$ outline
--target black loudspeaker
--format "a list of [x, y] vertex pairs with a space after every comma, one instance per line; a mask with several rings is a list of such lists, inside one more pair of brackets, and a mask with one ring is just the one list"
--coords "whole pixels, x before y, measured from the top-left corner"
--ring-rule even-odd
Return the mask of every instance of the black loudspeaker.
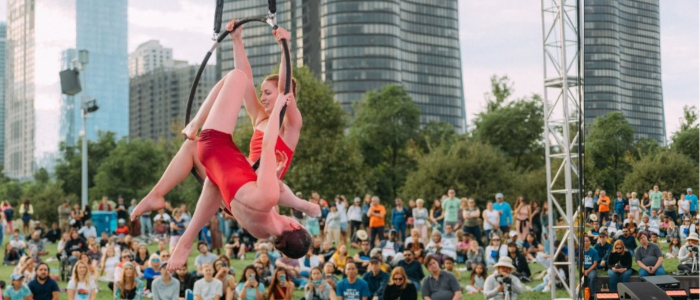
[[673, 299], [657, 286], [651, 283], [647, 282], [627, 282], [623, 283], [618, 283], [617, 289], [620, 299], [641, 300], [671, 300]]
[[81, 88], [79, 78], [79, 73], [77, 70], [67, 69], [69, 70], [64, 70], [59, 73], [61, 83], [62, 93], [67, 95], [72, 96], [80, 92]]

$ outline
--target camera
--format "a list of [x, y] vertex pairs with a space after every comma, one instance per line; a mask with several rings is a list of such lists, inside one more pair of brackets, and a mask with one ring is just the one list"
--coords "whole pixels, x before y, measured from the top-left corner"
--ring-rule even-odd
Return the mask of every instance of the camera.
[[510, 276], [505, 277], [501, 275], [498, 275], [496, 278], [499, 283], [510, 284], [512, 283], [512, 278], [511, 280]]
[[698, 246], [695, 246], [687, 245], [687, 249], [690, 251], [697, 253], [699, 251]]
[[614, 268], [617, 269], [618, 269], [622, 268], [621, 264], [619, 262], [615, 264]]

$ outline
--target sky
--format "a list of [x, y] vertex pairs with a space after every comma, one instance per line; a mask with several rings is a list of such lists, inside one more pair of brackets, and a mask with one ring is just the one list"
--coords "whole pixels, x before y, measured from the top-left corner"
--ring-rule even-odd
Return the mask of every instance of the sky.
[[[461, 55], [467, 123], [471, 125], [475, 115], [485, 108], [484, 94], [490, 91], [489, 77], [507, 75], [514, 84], [513, 99], [543, 92], [543, 57], [540, 0], [493, 0], [489, 1], [459, 0], [459, 6]], [[679, 128], [683, 105], [699, 105], [700, 93], [699, 41], [700, 33], [699, 2], [695, 0], [661, 1], [661, 40], [662, 74], [665, 116], [668, 138]], [[130, 0], [128, 10], [129, 25], [128, 52], [134, 51], [138, 45], [152, 39], [160, 40], [163, 46], [173, 48], [173, 58], [199, 63], [211, 44], [214, 1], [188, 0]], [[37, 110], [37, 155], [57, 150], [60, 100], [60, 87], [57, 74], [60, 69], [60, 51], [75, 46], [75, 0], [36, 0], [37, 94], [35, 106]], [[6, 20], [6, 0], [0, 0], [0, 20]]]

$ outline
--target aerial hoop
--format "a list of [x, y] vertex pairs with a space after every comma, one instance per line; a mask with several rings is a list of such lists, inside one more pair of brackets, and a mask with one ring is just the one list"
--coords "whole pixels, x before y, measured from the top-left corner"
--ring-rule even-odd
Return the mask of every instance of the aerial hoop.
[[[218, 35], [221, 25], [222, 1], [217, 1], [217, 6], [215, 16], [214, 33], [216, 36], [214, 43], [207, 53], [202, 61], [194, 79], [189, 96], [186, 109], [185, 124], [189, 124], [191, 116], [191, 110], [197, 87], [208, 61], [213, 53], [219, 45], [232, 31], [224, 31]], [[250, 17], [241, 19], [236, 22], [233, 29], [234, 30], [246, 23], [257, 21], [269, 24], [274, 29], [278, 28], [276, 21], [276, 0], [268, 0], [268, 15], [257, 17]], [[281, 40], [284, 52], [284, 58], [286, 66], [286, 73], [284, 89], [284, 94], [289, 94], [291, 83], [291, 67], [288, 44], [286, 40]], [[204, 181], [193, 166], [191, 172], [201, 185]], [[280, 126], [281, 128], [287, 107], [285, 103], [280, 113]], [[260, 158], [253, 165], [253, 170], [257, 170], [260, 164]]]

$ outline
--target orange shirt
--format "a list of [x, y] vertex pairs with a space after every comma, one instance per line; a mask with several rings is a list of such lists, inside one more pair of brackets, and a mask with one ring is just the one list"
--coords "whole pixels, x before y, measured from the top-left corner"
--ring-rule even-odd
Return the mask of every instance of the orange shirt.
[[[372, 227], [384, 227], [385, 225], [384, 217], [380, 217], [373, 215], [372, 214], [369, 218], [369, 226]], [[371, 206], [369, 209], [370, 212], [383, 214], [381, 215], [385, 216], [386, 215], [386, 211], [384, 206], [380, 204], [376, 206]]]
[[599, 198], [600, 205], [599, 203], [599, 212], [607, 212], [609, 211], [610, 199], [608, 196], [603, 196]]

